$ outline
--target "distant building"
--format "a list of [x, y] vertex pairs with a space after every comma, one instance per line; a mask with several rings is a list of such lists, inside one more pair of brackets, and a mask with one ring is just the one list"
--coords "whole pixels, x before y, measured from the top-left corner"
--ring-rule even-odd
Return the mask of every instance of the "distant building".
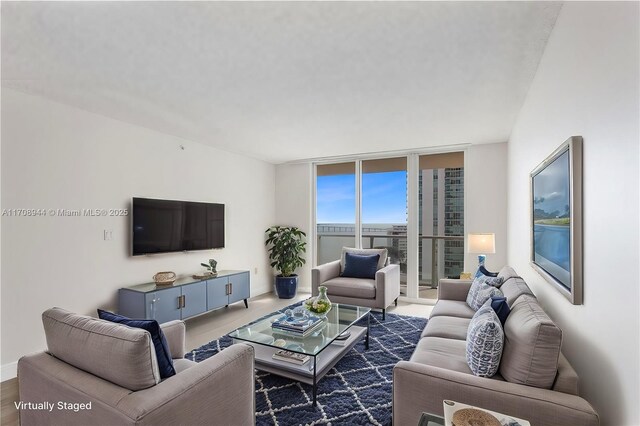
[[[444, 169], [429, 169], [421, 171], [419, 183], [419, 231], [421, 236], [463, 236], [464, 230], [464, 168], [446, 168]], [[464, 266], [464, 240], [452, 241], [440, 239], [422, 238], [419, 247], [419, 278], [422, 283], [435, 287], [439, 278], [459, 276]]]

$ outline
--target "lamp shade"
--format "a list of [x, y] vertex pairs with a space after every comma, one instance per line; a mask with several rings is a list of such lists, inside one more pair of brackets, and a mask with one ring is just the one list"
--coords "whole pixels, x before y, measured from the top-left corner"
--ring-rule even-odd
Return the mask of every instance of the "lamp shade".
[[469, 233], [468, 236], [468, 242], [467, 249], [468, 253], [483, 254], [491, 253], [495, 253], [495, 233]]

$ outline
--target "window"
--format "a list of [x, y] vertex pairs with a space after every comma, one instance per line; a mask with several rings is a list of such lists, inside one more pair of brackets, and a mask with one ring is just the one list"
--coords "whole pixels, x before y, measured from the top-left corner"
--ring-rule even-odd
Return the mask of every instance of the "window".
[[316, 171], [316, 204], [317, 244], [316, 248], [317, 258], [317, 265], [340, 259], [342, 246], [355, 247], [356, 211], [356, 183], [355, 176], [356, 166], [355, 162], [333, 164], [318, 165]]

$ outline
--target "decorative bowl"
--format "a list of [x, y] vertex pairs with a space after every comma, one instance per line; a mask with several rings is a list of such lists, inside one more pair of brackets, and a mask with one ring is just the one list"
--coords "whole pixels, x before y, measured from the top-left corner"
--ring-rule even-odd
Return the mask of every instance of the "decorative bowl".
[[153, 277], [154, 282], [158, 285], [172, 285], [176, 280], [177, 276], [174, 272], [170, 271], [163, 271], [165, 272], [160, 272], [156, 273]]

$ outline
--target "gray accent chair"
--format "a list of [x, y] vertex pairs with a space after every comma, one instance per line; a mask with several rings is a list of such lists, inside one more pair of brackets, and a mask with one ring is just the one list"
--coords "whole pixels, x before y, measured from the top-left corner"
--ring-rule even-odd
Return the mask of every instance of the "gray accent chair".
[[27, 409], [20, 410], [20, 421], [23, 426], [36, 425], [165, 425], [255, 424], [254, 352], [252, 347], [244, 344], [233, 345], [216, 355], [199, 363], [184, 359], [185, 347], [185, 324], [181, 321], [174, 321], [160, 325], [167, 340], [177, 374], [164, 380], [160, 379], [153, 342], [147, 331], [86, 316], [78, 315], [54, 307], [44, 312], [42, 317], [47, 341], [48, 351], [22, 357], [18, 362], [19, 400], [34, 403], [42, 402], [91, 403], [91, 408], [77, 411], [60, 409], [56, 406], [52, 411]]
[[[323, 286], [327, 287], [327, 294], [332, 302], [368, 307], [382, 310], [383, 320], [386, 316], [386, 308], [393, 303], [397, 304], [397, 300], [400, 295], [400, 267], [396, 264], [389, 264], [387, 249], [363, 249], [343, 248], [341, 259], [318, 266], [312, 269], [312, 295], [318, 295], [318, 287]], [[367, 279], [342, 277], [341, 273], [344, 269], [344, 260], [346, 252], [358, 254], [380, 254], [380, 258], [377, 271], [374, 279]]]
[[468, 326], [475, 312], [467, 305], [466, 300], [472, 282], [467, 280], [439, 280], [438, 299], [414, 352], [409, 361], [400, 361], [393, 369], [393, 425], [417, 425], [422, 412], [443, 415], [443, 400], [448, 399], [502, 413], [527, 420], [534, 426], [578, 425], [585, 426], [599, 426], [599, 416], [588, 402], [578, 395], [578, 375], [561, 352], [562, 331], [546, 314], [524, 280], [511, 267], [504, 267], [499, 274], [504, 280], [501, 289], [511, 310], [504, 325], [505, 340], [498, 373], [490, 378], [474, 376], [466, 361], [466, 342]]

